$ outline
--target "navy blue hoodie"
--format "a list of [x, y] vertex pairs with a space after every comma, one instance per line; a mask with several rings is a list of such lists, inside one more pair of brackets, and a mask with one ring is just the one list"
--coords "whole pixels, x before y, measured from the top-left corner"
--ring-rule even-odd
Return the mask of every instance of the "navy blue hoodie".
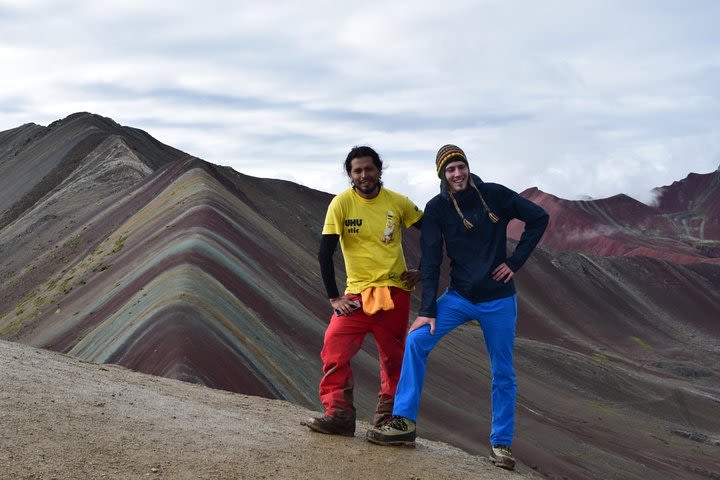
[[[510, 296], [515, 293], [514, 281], [505, 283], [492, 279], [492, 271], [503, 262], [515, 273], [525, 263], [541, 238], [548, 224], [549, 216], [542, 208], [511, 190], [499, 184], [482, 182], [478, 176], [470, 175], [492, 212], [501, 219], [496, 223], [492, 223], [476, 191], [470, 185], [465, 190], [454, 195], [463, 214], [475, 227], [467, 230], [453, 205], [446, 184], [442, 182], [441, 192], [427, 203], [422, 221], [421, 238], [422, 258], [421, 263], [422, 301], [418, 316], [436, 317], [436, 297], [443, 254], [443, 242], [451, 263], [451, 280], [449, 288], [474, 303], [493, 300]], [[525, 222], [525, 229], [512, 255], [507, 256], [507, 226], [511, 219], [518, 219]]]

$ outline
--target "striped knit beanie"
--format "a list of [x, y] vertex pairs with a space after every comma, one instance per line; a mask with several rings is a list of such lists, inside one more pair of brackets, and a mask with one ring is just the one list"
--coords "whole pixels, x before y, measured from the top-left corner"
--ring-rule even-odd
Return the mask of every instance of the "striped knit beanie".
[[448, 144], [439, 149], [436, 156], [436, 168], [438, 177], [442, 179], [442, 174], [447, 163], [451, 161], [461, 161], [469, 166], [467, 158], [463, 150], [456, 145]]
[[[452, 161], [461, 161], [469, 167], [467, 158], [463, 150], [456, 145], [448, 144], [440, 148], [436, 156], [436, 164], [437, 174], [440, 179], [442, 184], [446, 186], [447, 181], [443, 174], [445, 166]], [[469, 177], [469, 184], [476, 192], [482, 203], [483, 207], [492, 223], [498, 223], [499, 217], [491, 211], [482, 194], [471, 177]], [[448, 189], [447, 191], [454, 207], [465, 227], [469, 230], [475, 227], [470, 221], [466, 219], [459, 206], [452, 192]]]

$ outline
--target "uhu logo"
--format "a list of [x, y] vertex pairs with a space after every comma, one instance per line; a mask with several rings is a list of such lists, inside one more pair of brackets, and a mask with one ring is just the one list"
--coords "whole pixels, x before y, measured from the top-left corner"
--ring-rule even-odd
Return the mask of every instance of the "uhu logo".
[[344, 225], [349, 228], [347, 228], [347, 232], [350, 233], [358, 233], [360, 232], [359, 228], [362, 224], [362, 219], [347, 219], [344, 221]]

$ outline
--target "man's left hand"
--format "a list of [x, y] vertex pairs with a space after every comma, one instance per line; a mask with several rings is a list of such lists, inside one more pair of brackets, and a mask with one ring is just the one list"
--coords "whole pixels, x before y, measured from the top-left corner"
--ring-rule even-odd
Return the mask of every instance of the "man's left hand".
[[413, 287], [420, 279], [420, 271], [413, 269], [405, 271], [401, 274], [400, 278], [404, 285], [409, 288]]
[[497, 267], [493, 270], [492, 274], [494, 280], [499, 281], [503, 281], [503, 283], [507, 283], [513, 278], [514, 272], [505, 264], [507, 263], [502, 263]]

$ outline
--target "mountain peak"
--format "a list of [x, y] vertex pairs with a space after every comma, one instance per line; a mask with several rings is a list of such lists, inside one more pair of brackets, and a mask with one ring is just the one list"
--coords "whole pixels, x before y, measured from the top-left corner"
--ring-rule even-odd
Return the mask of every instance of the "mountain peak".
[[62, 126], [78, 123], [83, 123], [105, 129], [118, 130], [123, 127], [111, 118], [88, 112], [75, 112], [62, 119], [57, 120], [48, 125], [49, 129], [53, 130]]
[[[543, 207], [550, 215], [550, 225], [540, 244], [558, 251], [579, 251], [607, 256], [642, 255], [665, 259], [680, 263], [717, 262], [720, 250], [720, 172], [716, 171], [707, 174], [690, 173], [683, 179], [653, 190], [656, 198], [652, 205], [645, 204], [625, 194], [617, 194], [603, 199], [562, 200], [533, 187], [523, 191], [522, 195]], [[511, 238], [519, 238], [522, 231], [521, 225], [511, 224], [508, 231]]]

